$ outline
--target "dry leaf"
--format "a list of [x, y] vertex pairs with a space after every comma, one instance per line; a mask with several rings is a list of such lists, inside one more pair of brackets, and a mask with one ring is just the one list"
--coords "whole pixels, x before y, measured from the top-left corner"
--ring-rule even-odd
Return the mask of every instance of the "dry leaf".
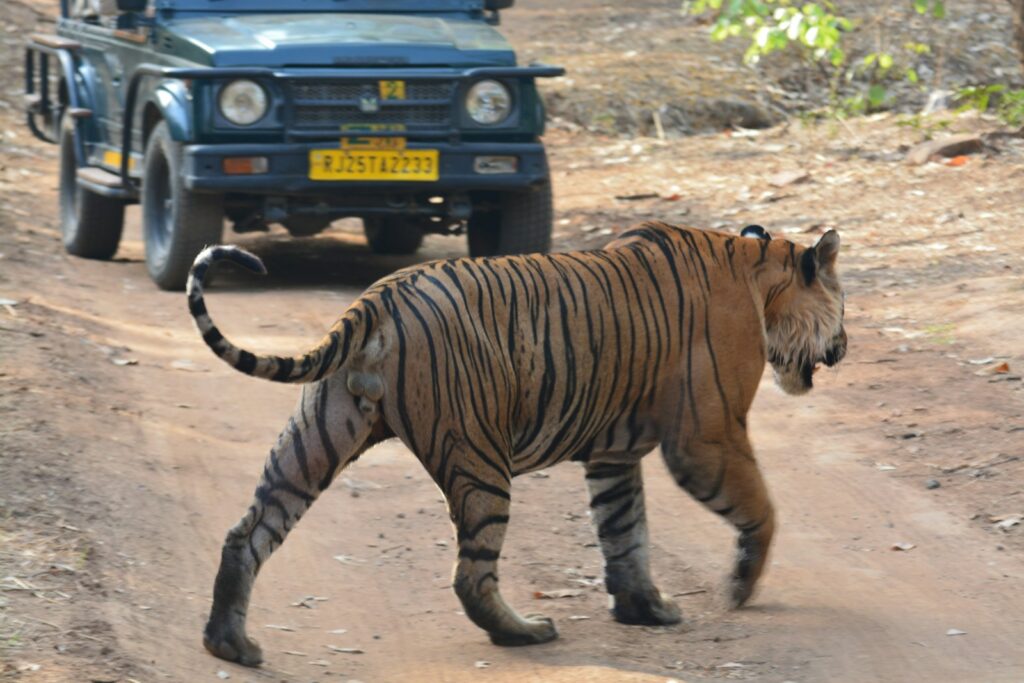
[[768, 183], [773, 186], [778, 187], [784, 187], [808, 181], [811, 177], [807, 171], [800, 170], [794, 171], [784, 171], [774, 174], [768, 178]]
[[947, 166], [956, 167], [960, 167], [966, 165], [969, 161], [969, 157], [964, 155], [960, 155], [952, 158], [945, 162]]
[[559, 590], [545, 591], [538, 591], [534, 592], [534, 599], [548, 599], [571, 598], [577, 597], [583, 593], [583, 591], [579, 589], [557, 589]]
[[190, 372], [207, 372], [206, 368], [198, 365], [187, 359], [178, 359], [170, 363], [170, 367], [173, 369]]
[[979, 376], [989, 376], [1009, 373], [1010, 369], [1008, 363], [1004, 361], [1004, 362], [993, 364], [978, 370], [975, 374]]
[[1013, 515], [1011, 516], [1007, 516], [997, 521], [995, 527], [1001, 530], [1006, 531], [1024, 522], [1024, 517], [1017, 515]]

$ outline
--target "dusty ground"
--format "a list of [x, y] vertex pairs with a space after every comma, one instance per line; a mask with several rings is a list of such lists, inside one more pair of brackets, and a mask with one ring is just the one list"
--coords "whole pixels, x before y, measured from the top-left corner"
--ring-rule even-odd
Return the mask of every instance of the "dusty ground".
[[[663, 590], [681, 601], [687, 621], [674, 628], [626, 628], [608, 618], [580, 471], [569, 464], [516, 481], [511, 531], [502, 566], [506, 597], [519, 608], [555, 616], [563, 637], [550, 645], [518, 650], [496, 649], [462, 616], [448, 583], [454, 543], [439, 494], [410, 454], [397, 444], [382, 445], [345, 473], [261, 574], [249, 621], [269, 660], [254, 672], [209, 657], [198, 644], [223, 533], [244, 510], [266, 451], [295, 403], [296, 391], [241, 376], [210, 357], [192, 328], [182, 295], [157, 292], [146, 278], [135, 210], [116, 261], [99, 263], [69, 258], [61, 251], [56, 217], [54, 149], [31, 142], [12, 107], [18, 84], [13, 47], [37, 14], [19, 1], [0, 10], [5, 41], [0, 119], [0, 298], [17, 302], [0, 308], [0, 676], [20, 681], [217, 681], [219, 672], [241, 681], [645, 681], [723, 679], [771, 681], [1021, 681], [1024, 677], [1023, 531], [1013, 518], [1024, 514], [1024, 355], [1023, 146], [1017, 137], [988, 137], [989, 148], [961, 166], [904, 164], [905, 147], [921, 140], [921, 131], [896, 125], [895, 116], [808, 128], [793, 122], [753, 135], [718, 134], [674, 140], [619, 139], [557, 126], [548, 137], [556, 179], [559, 247], [595, 247], [632, 222], [649, 217], [733, 231], [752, 221], [805, 244], [830, 225], [843, 235], [851, 356], [806, 399], [785, 398], [766, 382], [750, 417], [754, 443], [779, 509], [781, 530], [761, 592], [748, 610], [723, 612], [715, 593], [731, 559], [732, 532], [677, 490], [653, 456], [646, 467], [655, 569]], [[315, 239], [238, 238], [267, 259], [268, 279], [222, 278], [210, 292], [210, 307], [226, 332], [248, 347], [285, 353], [310, 343], [373, 279], [406, 261], [369, 258], [358, 235], [343, 225]], [[543, 54], [542, 39], [573, 23], [538, 0], [507, 14], [506, 30], [528, 53]], [[540, 602], [534, 590], [582, 589], [578, 597]], [[462, 244], [437, 238], [422, 257], [460, 252]], [[960, 117], [955, 129], [996, 132], [993, 121]], [[806, 182], [774, 188], [775, 173], [805, 171]], [[584, 85], [602, 82], [597, 69], [580, 77]], [[336, 654], [328, 646], [361, 648], [362, 654]], [[977, 374], [1004, 361], [1007, 373]], [[599, 49], [581, 43], [579, 60]]]

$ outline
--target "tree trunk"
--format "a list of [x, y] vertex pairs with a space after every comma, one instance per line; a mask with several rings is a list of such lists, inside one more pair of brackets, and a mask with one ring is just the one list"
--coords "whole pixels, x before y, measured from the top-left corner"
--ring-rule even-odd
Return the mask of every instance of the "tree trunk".
[[1014, 40], [1020, 56], [1022, 67], [1024, 67], [1024, 0], [1008, 0], [1013, 8], [1014, 22]]

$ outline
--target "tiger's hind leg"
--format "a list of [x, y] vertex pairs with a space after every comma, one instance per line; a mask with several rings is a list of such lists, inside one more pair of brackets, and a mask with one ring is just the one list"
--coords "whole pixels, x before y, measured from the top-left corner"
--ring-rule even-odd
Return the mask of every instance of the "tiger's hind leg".
[[377, 432], [384, 423], [379, 422], [376, 404], [352, 397], [341, 380], [340, 373], [318, 383], [304, 386], [300, 404], [268, 457], [253, 500], [245, 516], [228, 533], [222, 548], [221, 562], [215, 582], [212, 608], [204, 633], [204, 645], [215, 656], [249, 666], [259, 665], [263, 657], [259, 646], [246, 635], [246, 617], [252, 586], [260, 568], [316, 499], [342, 469], [357, 458], [360, 453], [379, 439]]
[[606, 587], [614, 602], [612, 613], [616, 620], [625, 624], [661, 625], [678, 623], [681, 619], [680, 611], [674, 603], [663, 598], [650, 576], [647, 529], [641, 468], [638, 462], [633, 464], [595, 464], [586, 466], [586, 478], [591, 498], [591, 514], [605, 560]]
[[729, 596], [733, 607], [740, 607], [752, 596], [756, 584], [765, 567], [774, 530], [774, 512], [766, 487], [745, 434], [732, 434], [729, 445], [718, 442], [712, 443], [696, 441], [684, 447], [666, 443], [662, 449], [667, 466], [678, 484], [704, 505], [730, 522], [739, 532], [737, 544], [738, 550], [732, 575]]
[[509, 519], [510, 500], [508, 476], [500, 474], [490, 468], [485, 473], [465, 471], [460, 465], [454, 465], [446, 481], [435, 477], [448, 499], [450, 514], [455, 525], [459, 549], [454, 571], [453, 587], [463, 606], [466, 614], [476, 625], [487, 631], [492, 642], [497, 645], [514, 646], [544, 643], [557, 638], [558, 633], [551, 619], [540, 616], [521, 616], [506, 603], [499, 591], [497, 566]]

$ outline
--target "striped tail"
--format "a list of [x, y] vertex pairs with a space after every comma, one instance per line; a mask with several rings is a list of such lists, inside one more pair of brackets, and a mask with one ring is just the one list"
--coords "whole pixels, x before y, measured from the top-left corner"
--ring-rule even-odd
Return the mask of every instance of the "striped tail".
[[343, 317], [317, 346], [302, 355], [290, 357], [258, 355], [237, 346], [223, 336], [208, 314], [204, 299], [203, 284], [208, 270], [219, 261], [229, 261], [259, 274], [267, 274], [265, 266], [257, 256], [234, 246], [206, 247], [194, 260], [187, 283], [187, 294], [189, 310], [204, 341], [217, 356], [243, 373], [277, 382], [294, 383], [315, 382], [337, 370], [344, 362], [348, 354], [353, 324], [349, 316]]

